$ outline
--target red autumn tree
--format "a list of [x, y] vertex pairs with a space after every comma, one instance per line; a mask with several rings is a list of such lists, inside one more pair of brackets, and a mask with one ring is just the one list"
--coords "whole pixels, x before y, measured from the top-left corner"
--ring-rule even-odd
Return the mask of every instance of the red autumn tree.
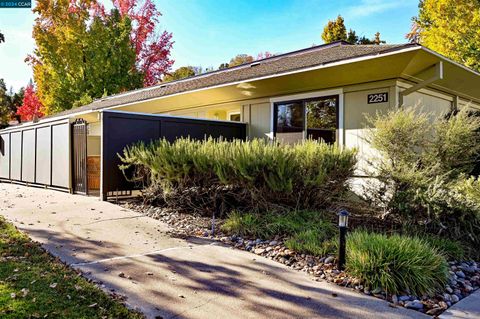
[[174, 62], [170, 57], [170, 52], [173, 44], [172, 39], [172, 34], [165, 31], [158, 33], [157, 28], [161, 14], [156, 7], [152, 0], [144, 0], [142, 3], [141, 0], [113, 0], [113, 4], [119, 11], [122, 16], [128, 16], [132, 22], [131, 40], [136, 52], [136, 63], [137, 69], [145, 74], [144, 81], [144, 86], [148, 86], [156, 84], [161, 81], [162, 76], [170, 69]]
[[43, 107], [36, 94], [33, 84], [29, 83], [26, 88], [24, 94], [23, 105], [17, 109], [17, 115], [20, 115], [22, 121], [30, 121], [34, 119], [34, 117], [40, 118], [44, 115], [41, 110]]
[[264, 51], [266, 52], [261, 52], [257, 54], [256, 60], [259, 60], [272, 57], [276, 55], [268, 51]]

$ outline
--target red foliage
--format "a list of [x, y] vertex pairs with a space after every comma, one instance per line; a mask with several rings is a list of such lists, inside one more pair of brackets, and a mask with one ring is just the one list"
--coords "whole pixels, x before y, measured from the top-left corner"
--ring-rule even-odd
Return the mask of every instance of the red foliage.
[[32, 121], [35, 115], [39, 118], [45, 115], [40, 111], [43, 107], [36, 94], [33, 84], [29, 83], [26, 88], [24, 95], [23, 104], [17, 110], [17, 115], [20, 115], [22, 121]]
[[155, 33], [161, 14], [151, 0], [146, 0], [142, 3], [137, 0], [113, 0], [113, 4], [119, 11], [122, 16], [128, 16], [132, 22], [132, 29], [131, 40], [137, 54], [136, 63], [137, 68], [145, 74], [144, 82], [144, 86], [148, 86], [159, 83], [162, 76], [170, 69], [174, 62], [170, 57], [170, 52], [173, 44], [172, 39], [172, 34], [165, 31], [160, 34]]
[[274, 54], [268, 51], [264, 51], [266, 52], [261, 52], [257, 54], [256, 60], [259, 60], [271, 57], [275, 56], [274, 55]]

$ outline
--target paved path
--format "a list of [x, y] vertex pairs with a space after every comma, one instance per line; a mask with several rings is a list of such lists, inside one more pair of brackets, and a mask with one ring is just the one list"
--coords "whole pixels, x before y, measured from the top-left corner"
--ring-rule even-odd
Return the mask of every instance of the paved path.
[[[314, 281], [307, 275], [265, 258], [217, 244], [204, 239], [184, 240], [170, 237], [166, 232], [168, 228], [162, 222], [145, 217], [107, 202], [101, 202], [96, 199], [54, 191], [0, 183], [0, 213], [35, 240], [41, 242], [47, 250], [69, 264], [80, 269], [91, 278], [104, 283], [106, 289], [113, 289], [118, 293], [126, 295], [128, 304], [144, 312], [148, 318], [352, 318], [430, 318], [425, 315], [402, 308], [392, 308], [384, 301], [370, 297], [327, 283]], [[118, 277], [122, 271], [127, 278]]]
[[451, 307], [446, 311], [439, 316], [440, 319], [476, 319], [480, 318], [480, 290], [477, 291], [465, 298], [460, 301]]

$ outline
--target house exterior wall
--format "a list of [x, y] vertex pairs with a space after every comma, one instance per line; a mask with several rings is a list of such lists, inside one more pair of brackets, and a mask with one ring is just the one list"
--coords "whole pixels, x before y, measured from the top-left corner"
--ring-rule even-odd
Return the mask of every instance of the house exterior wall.
[[269, 139], [272, 138], [272, 117], [273, 117], [271, 105], [267, 100], [262, 102], [258, 102], [243, 104], [243, 120], [249, 124], [248, 129], [248, 136], [250, 139], [255, 138], [265, 138]]
[[[384, 112], [396, 108], [398, 104], [398, 94], [411, 86], [409, 82], [397, 79], [392, 79], [327, 89], [304, 93], [321, 96], [325, 92], [336, 90], [341, 91], [343, 113], [340, 117], [338, 136], [338, 142], [342, 147], [351, 148], [357, 148], [359, 152], [357, 175], [362, 176], [368, 175], [368, 161], [375, 153], [366, 140], [368, 131], [372, 128], [367, 125], [366, 115], [373, 116], [378, 112]], [[242, 121], [248, 123], [248, 138], [273, 138], [273, 101], [282, 100], [282, 96], [271, 96], [263, 99], [246, 100], [222, 105], [215, 105], [194, 109], [177, 111], [168, 114], [195, 117], [213, 118], [212, 114], [218, 115], [223, 110], [240, 110]], [[459, 108], [467, 106], [480, 109], [480, 104], [445, 93], [432, 88], [423, 88], [404, 97], [404, 106], [419, 106], [423, 112], [427, 112], [436, 117], [448, 113], [454, 107], [456, 98]], [[388, 102], [368, 104], [368, 94], [388, 93]], [[289, 100], [290, 96], [284, 96], [285, 100]]]
[[477, 103], [471, 100], [464, 99], [462, 98], [458, 98], [456, 102], [457, 102], [457, 107], [458, 109], [462, 109], [466, 107], [475, 110], [480, 110], [480, 103]]
[[[335, 90], [343, 91], [340, 95], [343, 99], [343, 112], [339, 125], [338, 140], [341, 145], [348, 148], [356, 147], [359, 151], [360, 168], [365, 167], [364, 163], [371, 154], [372, 150], [365, 141], [366, 133], [369, 129], [366, 125], [366, 115], [374, 116], [376, 112], [384, 112], [397, 106], [399, 92], [411, 87], [413, 83], [399, 79], [392, 79], [346, 86], [299, 93], [312, 94], [318, 92], [319, 96], [324, 92]], [[229, 112], [236, 111], [240, 112], [242, 121], [248, 123], [248, 138], [273, 138], [273, 109], [271, 100], [281, 100], [283, 96], [273, 95], [259, 99], [246, 100], [225, 104], [198, 107], [162, 113], [177, 116], [183, 116], [195, 118], [215, 119], [228, 120]], [[464, 99], [430, 88], [425, 88], [404, 97], [404, 106], [411, 106], [417, 105], [425, 112], [431, 113], [434, 117], [445, 114], [451, 110], [456, 98], [459, 107], [466, 106], [480, 108], [480, 104]], [[383, 93], [387, 92], [389, 97], [388, 102], [369, 104], [367, 98], [369, 94]], [[284, 96], [287, 101], [290, 95]]]
[[[384, 113], [393, 108], [396, 102], [395, 91], [395, 87], [386, 83], [378, 83], [377, 87], [366, 87], [358, 86], [351, 89], [344, 93], [344, 147], [349, 148], [356, 148], [358, 151], [358, 156], [357, 175], [366, 175], [368, 167], [367, 162], [369, 157], [371, 157], [374, 153], [366, 140], [368, 136], [368, 131], [372, 128], [367, 125], [367, 116], [374, 116], [377, 112]], [[388, 92], [388, 102], [371, 104], [368, 103], [368, 94], [374, 94]]]

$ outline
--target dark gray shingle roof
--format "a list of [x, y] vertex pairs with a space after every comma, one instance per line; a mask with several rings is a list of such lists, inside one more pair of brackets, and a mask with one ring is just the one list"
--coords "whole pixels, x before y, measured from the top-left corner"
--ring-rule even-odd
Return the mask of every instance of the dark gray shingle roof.
[[231, 68], [210, 72], [189, 78], [161, 84], [147, 88], [140, 89], [106, 97], [101, 99], [96, 100], [90, 104], [77, 108], [58, 113], [52, 116], [66, 115], [91, 110], [98, 110], [109, 107], [147, 100], [158, 97], [204, 88], [241, 81], [293, 71], [359, 57], [384, 53], [398, 50], [417, 45], [415, 44], [383, 45], [351, 45], [343, 41], [339, 41], [330, 44], [322, 45], [304, 49], [245, 64]]

